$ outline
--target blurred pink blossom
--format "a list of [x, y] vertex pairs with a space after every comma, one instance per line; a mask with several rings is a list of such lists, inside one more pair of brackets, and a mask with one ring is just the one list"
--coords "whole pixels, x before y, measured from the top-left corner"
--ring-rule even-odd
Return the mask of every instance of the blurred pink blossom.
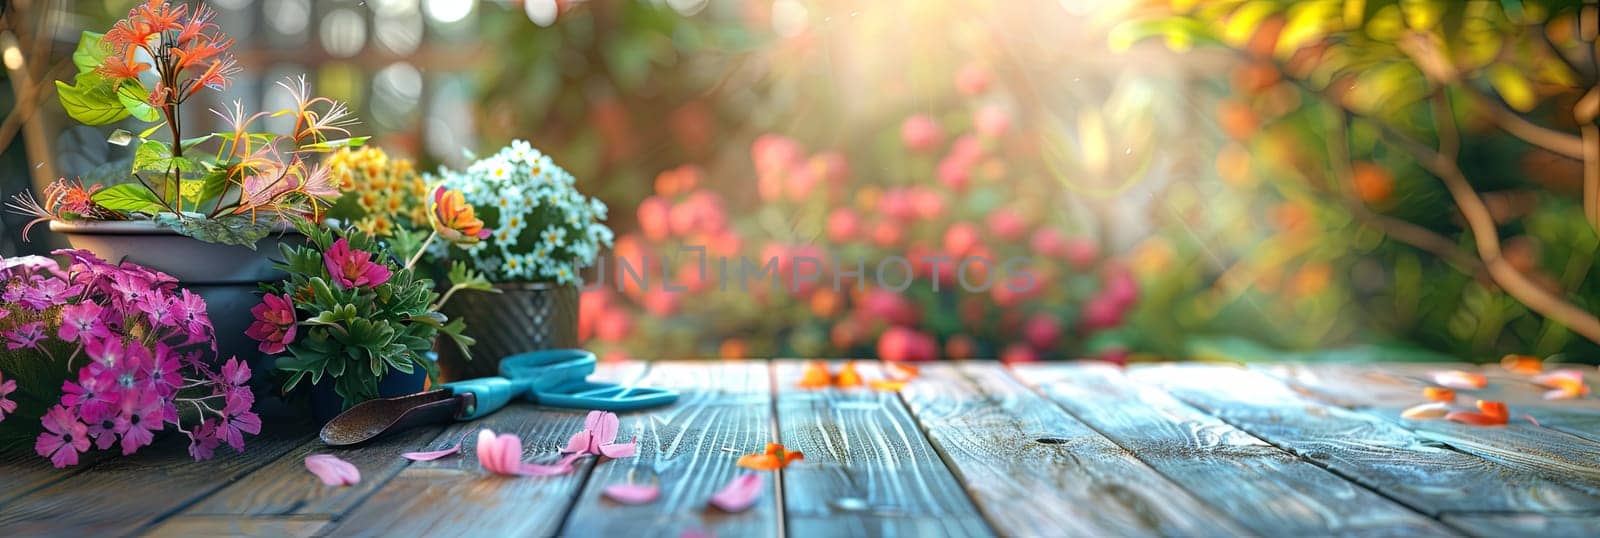
[[935, 121], [926, 115], [918, 114], [907, 118], [901, 125], [901, 138], [904, 145], [909, 149], [920, 152], [926, 152], [934, 150], [941, 142], [944, 135], [941, 129]]

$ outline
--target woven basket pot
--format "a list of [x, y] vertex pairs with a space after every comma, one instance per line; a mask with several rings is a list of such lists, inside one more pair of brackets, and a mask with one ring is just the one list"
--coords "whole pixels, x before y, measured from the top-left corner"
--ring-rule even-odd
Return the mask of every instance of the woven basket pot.
[[576, 286], [547, 283], [500, 283], [495, 285], [500, 294], [463, 292], [455, 295], [445, 306], [444, 313], [451, 319], [465, 319], [466, 333], [477, 341], [471, 349], [472, 360], [464, 360], [454, 343], [442, 338], [438, 346], [441, 380], [450, 381], [498, 375], [499, 359], [524, 352], [551, 349], [574, 348], [578, 346], [577, 327], [579, 304], [579, 291]]

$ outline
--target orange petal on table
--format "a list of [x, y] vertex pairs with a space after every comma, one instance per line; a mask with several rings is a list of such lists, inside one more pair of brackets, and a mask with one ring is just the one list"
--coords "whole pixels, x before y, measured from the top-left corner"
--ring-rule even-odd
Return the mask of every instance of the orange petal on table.
[[1504, 422], [1510, 415], [1507, 407], [1505, 403], [1497, 401], [1478, 400], [1476, 405], [1481, 412], [1486, 415], [1499, 418]]
[[873, 380], [868, 383], [873, 389], [892, 392], [901, 390], [906, 386], [907, 382], [906, 380]]
[[750, 454], [743, 456], [738, 460], [737, 465], [743, 467], [755, 470], [776, 470], [784, 467], [794, 460], [803, 459], [803, 454], [797, 451], [790, 451], [780, 444], [776, 443], [768, 443], [763, 453], [757, 454]]
[[899, 362], [888, 362], [887, 365], [890, 369], [906, 377], [915, 377], [920, 375], [920, 371], [916, 366]]
[[1455, 391], [1447, 388], [1430, 386], [1423, 389], [1423, 394], [1426, 399], [1436, 402], [1451, 402], [1455, 400], [1456, 396]]
[[1400, 415], [1403, 418], [1413, 420], [1426, 420], [1443, 418], [1450, 412], [1449, 408], [1445, 403], [1439, 402], [1432, 402], [1413, 406], [1402, 411]]
[[1506, 417], [1497, 417], [1482, 413], [1463, 411], [1456, 411], [1448, 414], [1445, 418], [1448, 420], [1468, 424], [1481, 426], [1504, 425], [1508, 423]]
[[1520, 374], [1529, 375], [1537, 374], [1543, 370], [1543, 361], [1536, 357], [1527, 355], [1515, 354], [1508, 354], [1502, 358], [1501, 363], [1502, 367], [1509, 371]]
[[1577, 398], [1589, 394], [1591, 388], [1585, 384], [1582, 371], [1573, 369], [1562, 369], [1535, 377], [1532, 381], [1547, 388], [1554, 389], [1545, 393], [1544, 398], [1548, 400], [1569, 399]]
[[855, 387], [860, 386], [864, 383], [861, 376], [856, 370], [853, 362], [846, 362], [837, 375], [835, 381], [835, 385], [841, 387]]
[[1437, 384], [1450, 388], [1471, 390], [1484, 389], [1487, 385], [1487, 377], [1482, 374], [1455, 370], [1435, 372], [1432, 377]]
[[801, 388], [816, 389], [829, 387], [832, 383], [832, 379], [826, 364], [818, 361], [807, 362], [800, 381], [796, 384]]

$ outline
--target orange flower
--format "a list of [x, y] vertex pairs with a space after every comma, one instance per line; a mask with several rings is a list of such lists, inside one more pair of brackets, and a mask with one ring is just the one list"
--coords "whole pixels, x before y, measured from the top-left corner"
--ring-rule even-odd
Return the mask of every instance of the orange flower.
[[806, 364], [801, 379], [797, 385], [801, 388], [812, 389], [816, 389], [825, 388], [831, 385], [832, 379], [826, 363], [819, 361], [811, 361]]
[[428, 203], [430, 222], [435, 232], [448, 241], [460, 244], [472, 244], [490, 236], [491, 232], [483, 227], [483, 221], [475, 217], [473, 207], [465, 202], [464, 196], [461, 192], [447, 189], [441, 185], [436, 188]]
[[1509, 354], [1502, 357], [1501, 364], [1503, 368], [1514, 373], [1526, 375], [1535, 375], [1541, 372], [1543, 368], [1543, 362], [1539, 358], [1527, 355], [1513, 354]]
[[876, 390], [894, 392], [902, 389], [907, 385], [907, 380], [872, 380], [869, 384], [869, 386]]
[[920, 372], [916, 366], [903, 362], [889, 362], [886, 363], [890, 370], [894, 371], [907, 378], [919, 376]]
[[1484, 374], [1468, 372], [1457, 370], [1435, 372], [1432, 377], [1437, 384], [1454, 389], [1475, 390], [1482, 389], [1487, 386], [1487, 379]]
[[1482, 400], [1478, 400], [1476, 405], [1480, 412], [1460, 411], [1448, 413], [1445, 418], [1452, 421], [1481, 426], [1504, 425], [1508, 423], [1509, 413], [1507, 406], [1503, 402]]
[[777, 470], [785, 467], [793, 461], [803, 459], [803, 453], [796, 451], [790, 451], [782, 445], [777, 443], [767, 443], [764, 453], [743, 455], [737, 462], [738, 466], [754, 470], [765, 471]]
[[136, 48], [128, 48], [124, 54], [107, 56], [98, 70], [101, 74], [109, 78], [118, 79], [136, 78], [143, 72], [151, 68], [151, 64], [138, 62], [135, 56]]
[[1431, 401], [1440, 402], [1449, 402], [1454, 401], [1456, 395], [1454, 391], [1450, 389], [1441, 387], [1425, 387], [1423, 390], [1424, 397]]
[[861, 376], [856, 370], [853, 362], [846, 362], [839, 372], [835, 382], [836, 386], [843, 387], [856, 387], [862, 385], [863, 381]]

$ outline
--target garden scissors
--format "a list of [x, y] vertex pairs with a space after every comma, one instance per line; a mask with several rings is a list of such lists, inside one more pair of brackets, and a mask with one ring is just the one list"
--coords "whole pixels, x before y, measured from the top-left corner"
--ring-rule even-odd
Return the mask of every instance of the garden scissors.
[[679, 395], [671, 390], [643, 387], [632, 387], [609, 383], [589, 382], [586, 377], [595, 371], [597, 361], [593, 353], [575, 348], [522, 353], [504, 358], [499, 365], [500, 377], [486, 377], [446, 383], [436, 389], [406, 396], [370, 400], [357, 404], [329, 421], [320, 431], [320, 437], [328, 446], [349, 446], [362, 443], [386, 433], [424, 424], [481, 418], [502, 408], [513, 399], [522, 398], [541, 405], [585, 410], [630, 411], [673, 403]]

